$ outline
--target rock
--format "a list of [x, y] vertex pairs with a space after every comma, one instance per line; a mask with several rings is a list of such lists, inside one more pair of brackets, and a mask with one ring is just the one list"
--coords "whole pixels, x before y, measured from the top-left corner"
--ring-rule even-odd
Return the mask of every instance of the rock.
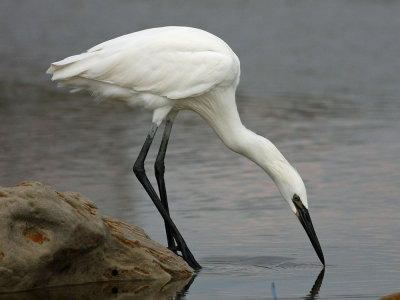
[[172, 280], [187, 279], [191, 277], [193, 271], [182, 258], [176, 255], [160, 244], [152, 240], [141, 228], [101, 215], [95, 204], [81, 194], [70, 192], [60, 193], [38, 182], [26, 182], [14, 187], [0, 188], [0, 292], [18, 291], [44, 287], [99, 282], [131, 280], [159, 280], [166, 283]]
[[394, 293], [396, 294], [392, 294], [384, 297], [379, 300], [400, 300], [400, 293]]

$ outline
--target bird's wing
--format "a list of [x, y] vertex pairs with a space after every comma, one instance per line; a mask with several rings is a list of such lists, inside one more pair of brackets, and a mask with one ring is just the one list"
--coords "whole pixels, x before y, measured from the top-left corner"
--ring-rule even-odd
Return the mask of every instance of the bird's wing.
[[239, 79], [239, 62], [235, 54], [222, 40], [204, 31], [191, 29], [183, 30], [165, 29], [158, 31], [147, 30], [123, 36], [100, 44], [90, 49], [85, 53], [73, 56], [52, 64], [49, 70], [53, 75], [53, 80], [67, 81], [72, 78], [82, 78], [99, 81], [133, 90], [139, 92], [145, 92], [174, 99], [178, 99], [200, 95], [219, 85], [231, 85]]

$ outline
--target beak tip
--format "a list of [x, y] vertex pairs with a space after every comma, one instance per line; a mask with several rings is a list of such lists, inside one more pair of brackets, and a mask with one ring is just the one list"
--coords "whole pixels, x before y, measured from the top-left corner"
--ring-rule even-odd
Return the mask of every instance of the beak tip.
[[299, 220], [306, 232], [318, 257], [325, 268], [325, 261], [323, 253], [316, 234], [309, 214], [308, 210], [303, 206], [297, 208], [297, 214], [296, 214]]

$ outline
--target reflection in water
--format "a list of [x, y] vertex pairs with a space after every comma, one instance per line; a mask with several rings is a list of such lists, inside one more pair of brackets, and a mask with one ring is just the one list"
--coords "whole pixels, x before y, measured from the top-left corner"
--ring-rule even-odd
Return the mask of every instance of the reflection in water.
[[72, 286], [68, 286], [40, 289], [31, 291], [5, 294], [0, 294], [0, 300], [10, 300], [25, 299], [29, 300], [38, 299], [55, 299], [60, 300], [67, 299], [69, 300], [78, 299], [97, 300], [102, 299], [106, 300], [111, 299], [169, 299], [173, 298], [180, 299], [187, 294], [188, 289], [193, 282], [194, 277], [184, 280], [168, 282], [166, 285], [164, 281], [132, 281], [112, 282], [94, 283]]
[[194, 281], [195, 277], [196, 279], [197, 274], [195, 273], [187, 282], [187, 283], [182, 289], [177, 292], [174, 298], [174, 299], [178, 300], [181, 299], [185, 299], [185, 297], [188, 293], [190, 287]]
[[325, 268], [323, 268], [319, 274], [315, 282], [308, 295], [303, 298], [307, 300], [312, 300], [317, 298], [318, 294], [322, 284], [325, 272]]
[[[322, 284], [325, 272], [325, 268], [323, 268], [319, 274], [315, 282], [308, 295], [307, 295], [302, 299], [308, 300], [312, 300], [317, 298], [318, 296], [318, 294]], [[277, 296], [274, 282], [272, 282], [271, 287], [274, 300], [277, 300]]]

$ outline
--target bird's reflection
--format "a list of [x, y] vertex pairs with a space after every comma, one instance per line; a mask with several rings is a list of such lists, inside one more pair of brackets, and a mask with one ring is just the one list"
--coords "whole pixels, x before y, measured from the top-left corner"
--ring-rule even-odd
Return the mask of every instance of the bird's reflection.
[[315, 282], [308, 295], [307, 295], [302, 299], [311, 300], [316, 299], [320, 290], [323, 280], [325, 272], [325, 268], [323, 268], [319, 274]]
[[[301, 299], [309, 300], [313, 300], [318, 298], [318, 296], [323, 280], [325, 272], [325, 268], [323, 268], [319, 274], [316, 280], [309, 293], [304, 297]], [[272, 291], [273, 299], [275, 300], [279, 299], [277, 297], [274, 283], [272, 283], [271, 287]]]
[[186, 299], [185, 298], [185, 297], [188, 293], [190, 287], [194, 281], [197, 275], [197, 273], [195, 273], [183, 288], [179, 291], [178, 291], [173, 299], [176, 300]]
[[[6, 294], [0, 294], [0, 300], [5, 299], [9, 300], [18, 299], [55, 299], [59, 300], [68, 299], [113, 299], [129, 297], [129, 299], [171, 299], [178, 300], [185, 299], [188, 294], [191, 286], [195, 280], [197, 273], [193, 276], [185, 280], [168, 282], [167, 284], [159, 281], [139, 281], [111, 282], [91, 284], [87, 284], [75, 286], [51, 288], [40, 289], [32, 291]], [[324, 277], [325, 270], [323, 267], [310, 291], [306, 296], [302, 298], [308, 300], [317, 299]], [[280, 297], [273, 293], [275, 299]], [[272, 285], [273, 292], [275, 287]]]
[[195, 277], [185, 279], [166, 282], [161, 280], [137, 281], [127, 281], [111, 282], [93, 283], [78, 285], [47, 288], [43, 288], [31, 291], [0, 294], [0, 300], [21, 300], [19, 299], [34, 300], [41, 299], [58, 300], [85, 299], [90, 300], [105, 299], [103, 300], [120, 299], [138, 299], [142, 300], [151, 299], [183, 299]]

